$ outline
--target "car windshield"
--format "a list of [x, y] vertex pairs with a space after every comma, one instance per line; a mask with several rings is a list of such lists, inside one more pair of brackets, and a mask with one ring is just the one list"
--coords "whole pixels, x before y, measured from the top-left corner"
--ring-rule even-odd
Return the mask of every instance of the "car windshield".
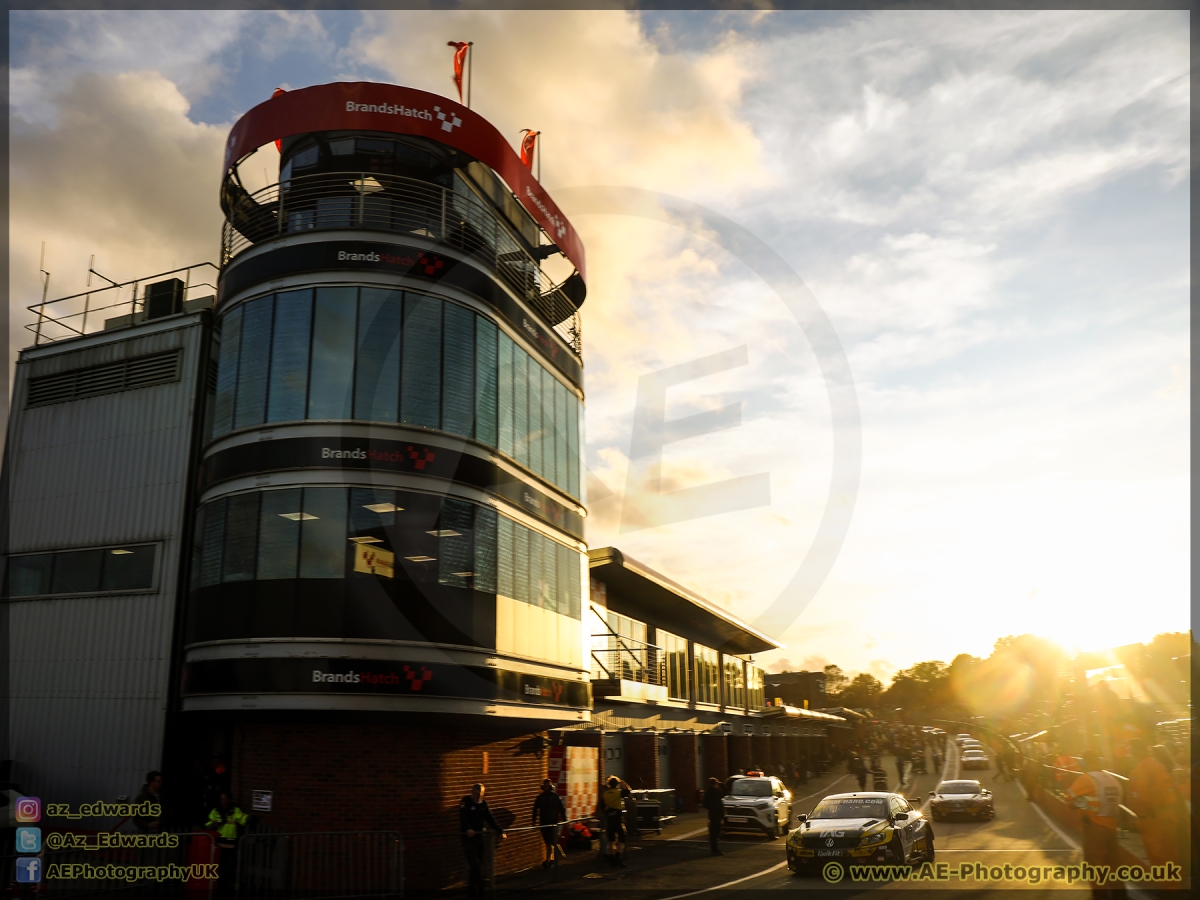
[[964, 757], [973, 757], [983, 756], [984, 754], [982, 750], [974, 749], [970, 749], [964, 752]]
[[851, 819], [864, 818], [885, 819], [887, 815], [886, 801], [881, 798], [852, 798], [827, 798], [823, 800], [815, 807], [810, 818], [815, 819]]
[[937, 787], [937, 792], [943, 794], [976, 794], [980, 792], [981, 788], [979, 781], [951, 781], [942, 783]]
[[767, 797], [772, 795], [772, 785], [770, 781], [762, 780], [741, 779], [733, 783], [731, 791], [731, 796], [756, 797]]

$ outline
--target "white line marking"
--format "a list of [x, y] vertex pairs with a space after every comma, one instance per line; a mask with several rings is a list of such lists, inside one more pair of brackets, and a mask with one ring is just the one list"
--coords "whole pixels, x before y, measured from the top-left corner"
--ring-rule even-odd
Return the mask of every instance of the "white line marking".
[[1067, 848], [1057, 848], [1045, 849], [1037, 848], [1015, 849], [948, 849], [938, 848], [936, 852], [939, 854], [953, 852], [965, 852], [986, 853], [995, 852], [1018, 853], [1041, 853], [1064, 852], [1077, 852], [1077, 849]]
[[804, 797], [792, 800], [793, 805], [808, 799], [819, 794], [827, 793], [830, 788], [849, 777], [849, 775], [845, 774], [822, 788]]
[[699, 834], [705, 833], [709, 828], [706, 826], [699, 829], [674, 837], [667, 839], [670, 841], [681, 841]]
[[681, 898], [691, 897], [708, 892], [717, 890], [732, 886], [773, 872], [787, 865], [786, 860], [761, 871], [732, 881], [706, 888], [665, 898], [662, 900], [681, 900]]
[[1032, 806], [1034, 810], [1049, 828], [1053, 831], [1065, 842], [1078, 851], [1081, 846], [1057, 826], [1035, 802]]

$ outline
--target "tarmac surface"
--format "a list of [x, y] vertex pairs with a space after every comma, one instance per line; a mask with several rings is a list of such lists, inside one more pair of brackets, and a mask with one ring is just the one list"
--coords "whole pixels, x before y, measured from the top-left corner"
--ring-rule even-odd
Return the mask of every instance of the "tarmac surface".
[[[572, 852], [554, 870], [537, 869], [498, 879], [491, 896], [498, 898], [614, 900], [749, 900], [761, 896], [771, 900], [791, 891], [847, 899], [868, 892], [875, 898], [936, 892], [948, 897], [959, 895], [988, 900], [1020, 891], [1023, 900], [1041, 895], [1063, 898], [1090, 895], [1089, 884], [1062, 879], [1062, 870], [1083, 863], [1077, 839], [1044, 815], [1025, 795], [1019, 783], [997, 779], [995, 769], [961, 772], [961, 777], [978, 779], [994, 792], [996, 815], [992, 820], [932, 822], [936, 851], [935, 866], [913, 868], [908, 881], [860, 882], [846, 872], [836, 884], [821, 876], [795, 876], [786, 865], [785, 840], [747, 834], [724, 835], [720, 845], [725, 855], [710, 856], [705, 813], [684, 814], [666, 826], [661, 834], [645, 833], [629, 842], [625, 868], [611, 868], [593, 851]], [[881, 762], [890, 779], [888, 790], [899, 792], [928, 813], [928, 795], [942, 779], [960, 778], [958, 752], [951, 744], [943, 772], [909, 776], [904, 785], [897, 785], [895, 759], [886, 756]], [[810, 811], [823, 796], [856, 790], [855, 779], [844, 771], [834, 771], [794, 790], [793, 816]], [[1130, 890], [1129, 900], [1146, 900], [1151, 895], [1141, 890]], [[445, 892], [442, 897], [465, 896], [465, 891]], [[985, 867], [985, 881], [974, 875]]]

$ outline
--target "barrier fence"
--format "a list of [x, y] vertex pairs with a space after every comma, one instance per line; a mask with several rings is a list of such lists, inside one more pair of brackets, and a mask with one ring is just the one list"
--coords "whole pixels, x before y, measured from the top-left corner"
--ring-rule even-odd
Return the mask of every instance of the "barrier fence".
[[[223, 848], [210, 831], [180, 833], [174, 848], [75, 848], [43, 851], [41, 885], [20, 885], [36, 889], [37, 897], [55, 900], [85, 897], [148, 900], [344, 900], [351, 898], [401, 900], [411, 877], [406, 878], [406, 865], [414, 860], [441, 873], [440, 883], [468, 880], [468, 864], [459, 832], [420, 833], [407, 836], [395, 831], [305, 832], [251, 832], [239, 837], [235, 850]], [[487, 890], [494, 896], [497, 852], [501, 845], [498, 833], [484, 830], [482, 868]], [[541, 847], [541, 825], [507, 828], [504, 833], [512, 841], [534, 840]], [[0, 857], [0, 879], [10, 887], [15, 881], [15, 854]], [[561, 841], [563, 828], [578, 822], [590, 825], [593, 836], [599, 836], [599, 822], [593, 817], [570, 819], [554, 826]], [[546, 880], [557, 880], [557, 865], [548, 870]]]

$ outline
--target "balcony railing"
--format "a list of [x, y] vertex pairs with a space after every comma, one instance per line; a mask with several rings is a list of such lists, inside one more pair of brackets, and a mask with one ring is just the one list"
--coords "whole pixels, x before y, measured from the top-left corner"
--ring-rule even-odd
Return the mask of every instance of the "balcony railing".
[[582, 350], [580, 317], [570, 295], [583, 286], [576, 275], [555, 286], [523, 243], [516, 238], [498, 213], [460, 182], [454, 189], [415, 179], [378, 173], [336, 173], [293, 177], [281, 183], [270, 185], [252, 194], [229, 181], [222, 204], [228, 213], [222, 236], [222, 266], [251, 245], [282, 235], [315, 230], [362, 229], [408, 234], [454, 248], [484, 263], [579, 355]]
[[[667, 685], [666, 657], [662, 649], [653, 645], [622, 639], [623, 646], [592, 650], [593, 668], [593, 679], [623, 680], [646, 684]], [[596, 635], [595, 638], [612, 637], [608, 635]]]
[[146, 320], [147, 315], [145, 288], [160, 282], [176, 280], [182, 283], [177, 301], [178, 311], [191, 311], [212, 306], [216, 290], [215, 282], [219, 271], [216, 265], [206, 262], [117, 284], [94, 272], [108, 284], [77, 294], [33, 304], [26, 307], [36, 316], [35, 320], [23, 326], [35, 336], [35, 345], [131, 326]]

